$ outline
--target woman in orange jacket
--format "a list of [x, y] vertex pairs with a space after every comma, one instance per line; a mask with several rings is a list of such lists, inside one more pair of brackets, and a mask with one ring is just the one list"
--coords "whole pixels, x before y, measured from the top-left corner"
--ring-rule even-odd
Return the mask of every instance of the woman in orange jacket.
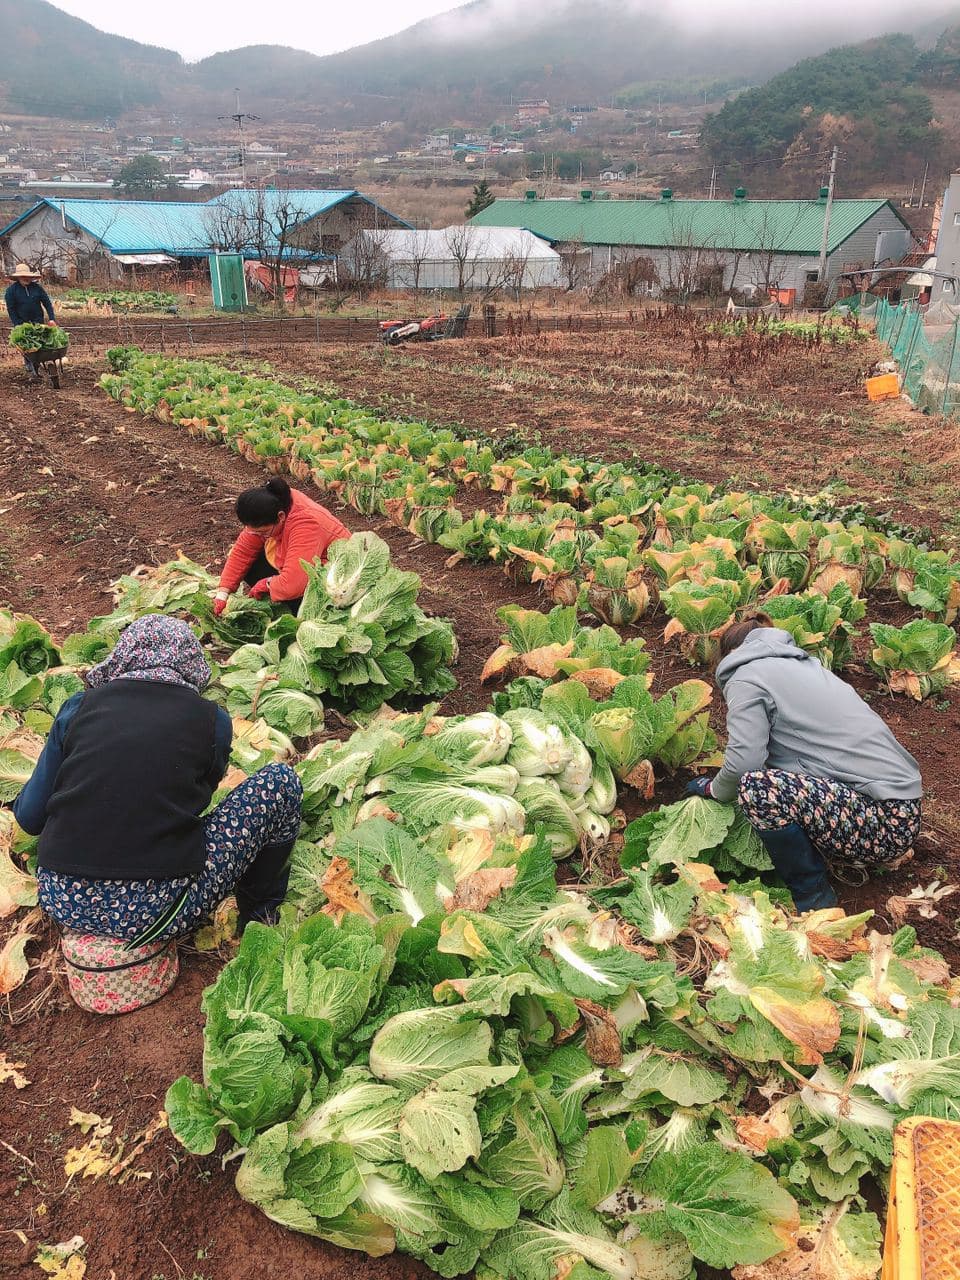
[[222, 572], [214, 603], [214, 614], [222, 614], [231, 593], [246, 581], [251, 597], [287, 604], [296, 610], [306, 590], [307, 578], [301, 562], [325, 561], [330, 543], [350, 537], [350, 531], [328, 510], [299, 491], [291, 488], [283, 478], [273, 477], [265, 486], [246, 490], [237, 498], [236, 513], [244, 528], [231, 549]]

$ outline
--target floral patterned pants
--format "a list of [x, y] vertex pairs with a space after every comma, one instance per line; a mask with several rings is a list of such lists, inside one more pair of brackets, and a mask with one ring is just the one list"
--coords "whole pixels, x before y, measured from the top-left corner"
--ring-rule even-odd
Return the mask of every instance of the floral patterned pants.
[[917, 800], [874, 800], [835, 780], [771, 769], [748, 773], [741, 778], [738, 801], [749, 822], [758, 830], [776, 829], [795, 823], [801, 827], [826, 860], [855, 865], [882, 864], [895, 859], [908, 851], [919, 833], [921, 821], [921, 802]]
[[206, 864], [195, 878], [128, 880], [78, 878], [41, 869], [38, 873], [39, 904], [62, 927], [132, 941], [150, 932], [153, 939], [169, 938], [192, 932], [221, 901], [236, 890], [241, 908], [255, 909], [259, 904], [274, 905], [286, 890], [285, 861], [300, 828], [302, 788], [296, 773], [286, 764], [270, 764], [246, 779], [205, 818]]

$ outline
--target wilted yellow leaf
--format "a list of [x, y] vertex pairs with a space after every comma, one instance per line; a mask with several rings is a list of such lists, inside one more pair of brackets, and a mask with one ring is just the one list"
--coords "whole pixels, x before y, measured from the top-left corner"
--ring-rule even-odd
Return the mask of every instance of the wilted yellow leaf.
[[92, 1133], [95, 1138], [102, 1138], [107, 1136], [112, 1132], [113, 1126], [110, 1120], [104, 1121], [102, 1117], [94, 1113], [88, 1113], [71, 1106], [69, 1124], [78, 1126], [83, 1134]]
[[86, 1272], [86, 1262], [82, 1255], [85, 1245], [83, 1237], [78, 1235], [67, 1241], [49, 1245], [41, 1245], [34, 1259], [35, 1264], [54, 1280], [82, 1280]]
[[79, 1174], [85, 1178], [98, 1178], [109, 1171], [115, 1161], [117, 1153], [105, 1149], [101, 1139], [93, 1138], [82, 1147], [68, 1149], [64, 1159], [64, 1171], [69, 1179]]
[[488, 658], [482, 670], [480, 679], [482, 683], [503, 673], [507, 668], [517, 657], [516, 651], [509, 644], [501, 644]]
[[10, 1079], [18, 1091], [28, 1086], [30, 1082], [22, 1073], [22, 1069], [26, 1067], [26, 1063], [21, 1061], [11, 1062], [7, 1059], [5, 1054], [0, 1053], [0, 1084]]
[[199, 951], [209, 951], [218, 948], [222, 943], [234, 940], [238, 937], [238, 912], [235, 898], [229, 897], [219, 904], [214, 913], [211, 924], [204, 926], [197, 930], [194, 940], [195, 945]]
[[29, 972], [29, 963], [25, 955], [26, 945], [38, 935], [30, 931], [40, 922], [41, 914], [36, 909], [29, 912], [20, 923], [16, 931], [11, 934], [4, 946], [0, 950], [0, 994], [8, 994], [18, 988], [25, 980]]
[[321, 912], [331, 916], [339, 923], [346, 914], [358, 914], [375, 923], [378, 917], [370, 899], [353, 881], [353, 868], [347, 860], [338, 856], [334, 856], [323, 876], [321, 886], [328, 899]]
[[448, 913], [458, 910], [481, 912], [506, 888], [513, 885], [517, 876], [517, 867], [515, 866], [500, 868], [482, 868], [467, 875], [458, 881], [455, 892], [445, 905]]

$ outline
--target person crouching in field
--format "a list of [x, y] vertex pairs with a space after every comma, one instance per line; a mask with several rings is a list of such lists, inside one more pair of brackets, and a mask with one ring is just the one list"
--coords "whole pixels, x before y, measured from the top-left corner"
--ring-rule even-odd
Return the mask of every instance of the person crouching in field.
[[909, 851], [920, 830], [922, 785], [918, 764], [854, 690], [799, 647], [787, 632], [770, 625], [769, 620], [757, 618], [733, 625], [723, 635], [716, 677], [726, 703], [728, 742], [721, 770], [711, 779], [700, 778], [688, 784], [687, 792], [724, 802], [737, 801], [766, 848], [777, 872], [791, 890], [798, 912], [837, 905], [827, 874], [827, 864], [864, 868], [893, 863]]
[[72, 696], [59, 711], [34, 772], [14, 802], [13, 812], [22, 829], [39, 838], [37, 877], [41, 907], [63, 927], [141, 944], [192, 932], [231, 892], [236, 895], [241, 923], [272, 920], [287, 890], [288, 860], [300, 825], [302, 790], [297, 774], [286, 764], [270, 764], [242, 782], [210, 814], [203, 815], [228, 766], [233, 724], [225, 711], [200, 696], [211, 675], [198, 641], [184, 621], [150, 614], [126, 627], [110, 656], [87, 674], [87, 689]]
[[296, 613], [307, 586], [307, 576], [300, 561], [325, 563], [329, 547], [334, 541], [350, 538], [350, 531], [327, 509], [298, 490], [292, 489], [283, 478], [274, 477], [264, 486], [243, 491], [236, 502], [236, 516], [244, 527], [228, 555], [214, 600], [214, 614], [224, 612], [229, 596], [244, 582], [250, 586], [250, 596], [285, 604]]

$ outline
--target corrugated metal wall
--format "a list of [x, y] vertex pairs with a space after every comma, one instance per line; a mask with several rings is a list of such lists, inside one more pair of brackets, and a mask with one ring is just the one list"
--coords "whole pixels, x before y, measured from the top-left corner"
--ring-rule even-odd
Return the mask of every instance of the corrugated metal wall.
[[[642, 258], [651, 259], [662, 289], [673, 289], [681, 286], [684, 280], [707, 271], [712, 264], [721, 262], [724, 267], [724, 289], [747, 290], [769, 286], [796, 290], [798, 299], [802, 296], [809, 275], [818, 271], [818, 255], [777, 254], [770, 249], [751, 254], [692, 248], [648, 249], [627, 246], [581, 246], [589, 250], [589, 281], [594, 284], [619, 264]], [[832, 279], [848, 266], [860, 262], [874, 263], [879, 232], [900, 233], [903, 254], [909, 250], [910, 234], [890, 208], [883, 207], [827, 258], [827, 276]], [[884, 250], [888, 254], [897, 248], [895, 239], [889, 234], [885, 237]], [[556, 246], [563, 254], [582, 247], [572, 244]]]

